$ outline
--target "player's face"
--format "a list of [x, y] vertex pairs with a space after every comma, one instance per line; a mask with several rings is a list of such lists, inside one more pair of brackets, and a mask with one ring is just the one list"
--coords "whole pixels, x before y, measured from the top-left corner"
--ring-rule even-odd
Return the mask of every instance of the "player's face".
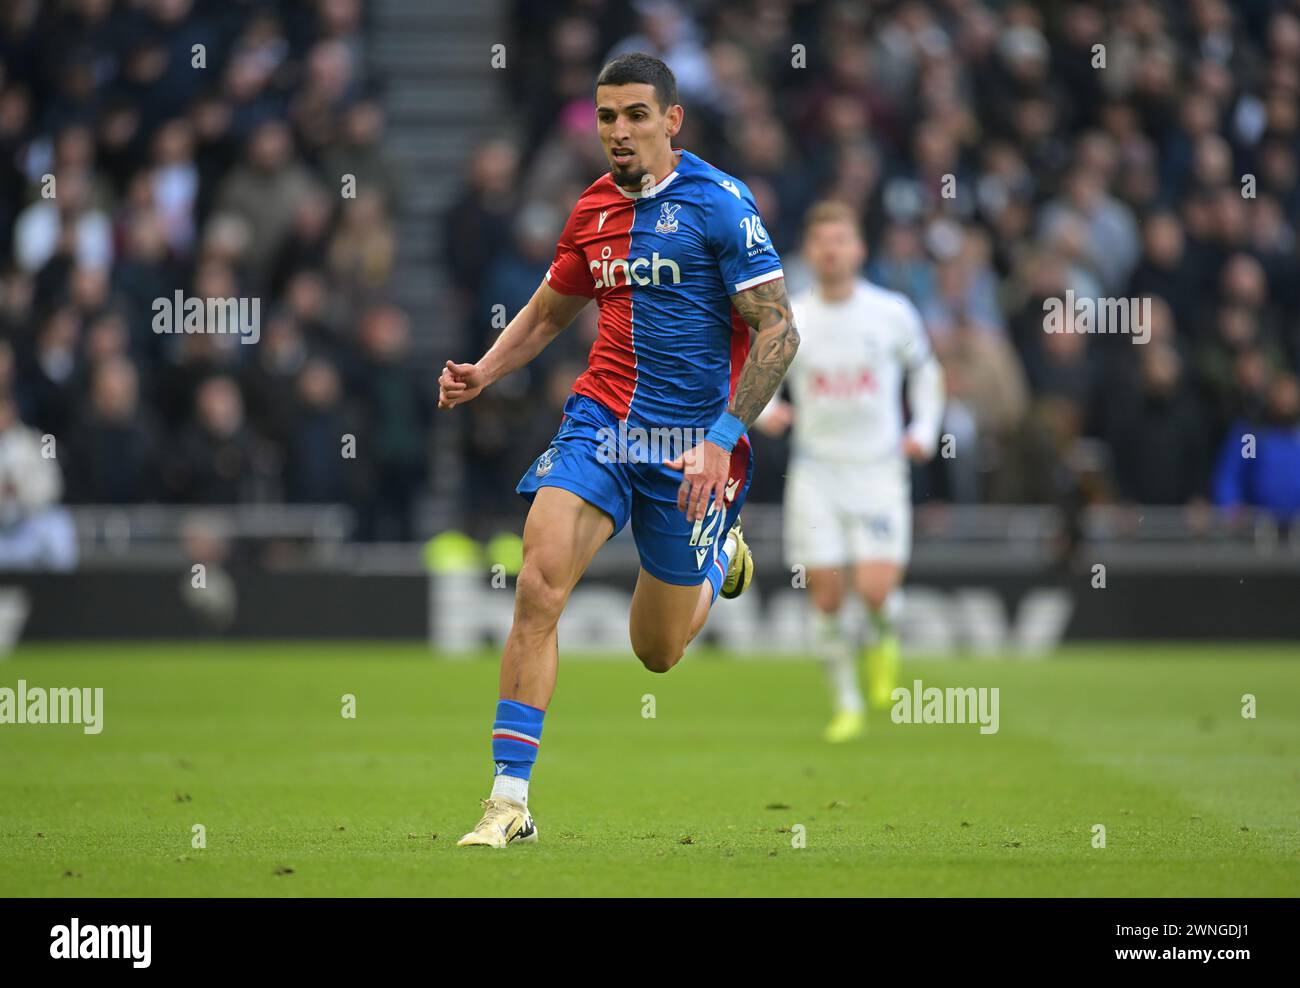
[[814, 224], [807, 232], [804, 247], [805, 257], [819, 282], [839, 282], [857, 275], [865, 261], [866, 251], [861, 238], [852, 224], [840, 221], [828, 221]]
[[645, 176], [661, 179], [671, 170], [671, 139], [680, 130], [684, 112], [680, 104], [661, 109], [652, 86], [641, 82], [623, 85], [598, 87], [596, 94], [598, 131], [615, 183], [630, 190], [639, 189]]

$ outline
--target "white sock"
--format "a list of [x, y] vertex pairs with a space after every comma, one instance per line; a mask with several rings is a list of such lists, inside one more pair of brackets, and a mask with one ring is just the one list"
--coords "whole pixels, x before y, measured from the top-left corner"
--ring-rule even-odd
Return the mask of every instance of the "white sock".
[[865, 707], [859, 686], [856, 666], [849, 641], [843, 630], [839, 614], [828, 615], [814, 609], [813, 618], [813, 632], [814, 650], [822, 661], [835, 710], [861, 713]]
[[491, 793], [491, 798], [502, 797], [527, 807], [529, 782], [528, 780], [502, 774], [495, 776]]

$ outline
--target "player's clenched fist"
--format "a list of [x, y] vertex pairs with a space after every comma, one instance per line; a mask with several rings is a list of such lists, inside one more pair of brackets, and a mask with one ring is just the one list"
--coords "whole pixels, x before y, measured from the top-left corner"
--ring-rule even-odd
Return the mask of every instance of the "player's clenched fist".
[[443, 409], [450, 409], [461, 403], [469, 401], [476, 397], [486, 385], [484, 374], [476, 364], [458, 364], [448, 360], [439, 378], [439, 395], [438, 408]]
[[706, 516], [711, 498], [715, 500], [720, 511], [725, 508], [724, 497], [728, 480], [731, 456], [726, 450], [710, 441], [706, 441], [689, 450], [676, 459], [663, 461], [669, 469], [682, 471], [685, 475], [678, 492], [678, 507], [686, 513], [688, 522], [700, 520]]

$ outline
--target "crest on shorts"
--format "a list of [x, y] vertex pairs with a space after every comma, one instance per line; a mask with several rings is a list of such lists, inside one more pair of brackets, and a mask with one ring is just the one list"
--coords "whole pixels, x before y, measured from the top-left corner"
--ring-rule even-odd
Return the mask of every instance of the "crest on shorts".
[[536, 477], [545, 477], [552, 469], [555, 461], [558, 457], [560, 450], [556, 447], [552, 446], [539, 457], [536, 464], [535, 473]]
[[669, 202], [664, 202], [661, 208], [661, 214], [656, 224], [655, 229], [657, 233], [670, 233], [675, 232], [680, 228], [675, 216], [681, 207], [681, 203]]

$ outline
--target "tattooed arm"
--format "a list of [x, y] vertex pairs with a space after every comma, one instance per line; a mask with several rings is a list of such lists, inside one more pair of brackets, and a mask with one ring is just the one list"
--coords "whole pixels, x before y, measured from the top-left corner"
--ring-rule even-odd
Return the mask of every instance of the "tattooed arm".
[[731, 301], [746, 323], [758, 332], [740, 375], [732, 401], [705, 441], [666, 466], [685, 472], [677, 503], [691, 521], [699, 521], [707, 512], [710, 500], [723, 505], [731, 458], [730, 450], [742, 432], [753, 424], [776, 392], [798, 348], [799, 340], [783, 278], [778, 278], [730, 296]]
[[784, 278], [778, 278], [731, 296], [732, 303], [743, 319], [758, 333], [740, 375], [728, 412], [742, 421], [747, 428], [751, 426], [775, 394], [798, 348], [800, 337], [795, 326]]

